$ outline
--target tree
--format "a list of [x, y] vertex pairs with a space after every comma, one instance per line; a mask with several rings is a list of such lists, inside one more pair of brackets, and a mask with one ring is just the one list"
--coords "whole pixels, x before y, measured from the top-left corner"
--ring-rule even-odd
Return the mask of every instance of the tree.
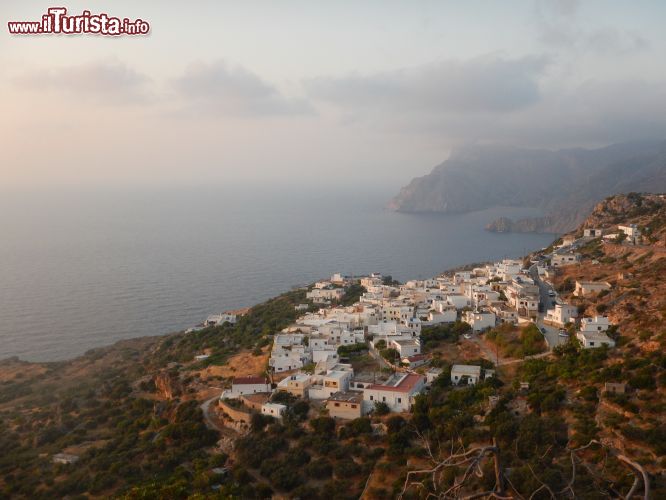
[[390, 407], [384, 402], [376, 401], [374, 407], [374, 411], [375, 415], [380, 416], [386, 415], [390, 413]]
[[310, 421], [310, 425], [313, 430], [315, 434], [326, 435], [332, 435], [335, 430], [335, 419], [328, 417], [318, 417]]
[[394, 348], [386, 348], [388, 349], [383, 349], [380, 351], [380, 355], [385, 359], [390, 362], [394, 363], [399, 360], [400, 355], [398, 351]]
[[307, 475], [316, 479], [323, 479], [331, 476], [332, 472], [332, 466], [330, 461], [325, 458], [321, 458], [312, 461], [306, 466], [305, 470]]

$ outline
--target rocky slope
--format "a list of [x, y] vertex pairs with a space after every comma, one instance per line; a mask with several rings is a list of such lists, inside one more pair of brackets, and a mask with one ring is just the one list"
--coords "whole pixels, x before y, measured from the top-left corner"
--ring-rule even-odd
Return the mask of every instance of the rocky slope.
[[461, 213], [501, 206], [530, 207], [540, 209], [547, 217], [514, 221], [498, 221], [488, 229], [494, 230], [562, 233], [574, 229], [598, 201], [615, 193], [632, 191], [657, 192], [666, 190], [666, 142], [640, 142], [614, 145], [595, 150], [569, 149], [555, 151], [489, 146], [472, 146], [453, 151], [449, 159], [434, 168], [430, 174], [413, 179], [388, 205], [391, 209], [406, 212], [422, 212]]
[[[456, 355], [475, 349], [474, 355], [484, 355], [477, 344], [436, 327], [426, 334], [425, 351], [436, 347], [432, 363], [445, 371], [425, 396], [419, 397], [410, 414], [374, 416], [343, 423], [327, 418], [319, 406], [291, 397], [279, 400], [289, 406], [288, 417], [272, 425], [256, 417], [248, 433], [238, 433], [228, 420], [216, 421], [208, 403], [235, 375], [257, 373], [264, 366], [272, 335], [296, 319], [295, 305], [305, 302], [305, 290], [294, 290], [256, 306], [235, 325], [225, 325], [196, 332], [124, 341], [63, 363], [28, 363], [13, 359], [0, 362], [0, 498], [254, 498], [373, 499], [397, 498], [404, 487], [407, 472], [427, 470], [440, 460], [437, 491], [466, 482], [457, 499], [489, 490], [496, 481], [493, 459], [480, 457], [476, 474], [464, 473], [468, 465], [444, 467], [459, 448], [471, 453], [494, 442], [501, 450], [503, 469], [520, 498], [587, 498], [624, 497], [636, 477], [618, 457], [619, 453], [646, 469], [653, 498], [666, 498], [666, 430], [662, 419], [666, 408], [666, 196], [633, 194], [604, 198], [572, 235], [581, 236], [585, 227], [615, 232], [617, 223], [636, 223], [644, 236], [638, 245], [592, 238], [581, 247], [582, 263], [565, 267], [552, 279], [562, 299], [577, 306], [582, 315], [606, 314], [615, 326], [609, 332], [618, 343], [615, 349], [580, 349], [573, 340], [550, 355], [499, 366], [495, 377], [471, 387], [450, 388], [450, 363], [470, 360], [491, 367], [496, 354], [491, 352], [484, 361]], [[606, 280], [612, 288], [595, 296], [573, 297], [575, 280]], [[405, 497], [423, 496], [433, 485], [417, 476]], [[54, 464], [51, 457], [61, 452], [80, 457], [74, 465]], [[627, 384], [624, 394], [608, 394], [606, 383]], [[194, 355], [210, 352], [210, 358], [199, 362]], [[373, 363], [361, 355], [351, 363]]]

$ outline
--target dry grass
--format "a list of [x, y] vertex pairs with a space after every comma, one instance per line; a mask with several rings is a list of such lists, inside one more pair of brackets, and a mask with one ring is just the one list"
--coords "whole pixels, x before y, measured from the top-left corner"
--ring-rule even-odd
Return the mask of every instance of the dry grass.
[[254, 355], [251, 351], [243, 351], [231, 357], [222, 365], [209, 366], [199, 371], [200, 376], [204, 380], [214, 377], [230, 378], [230, 377], [259, 375], [265, 372], [271, 350], [267, 347], [262, 350], [262, 354], [258, 356]]

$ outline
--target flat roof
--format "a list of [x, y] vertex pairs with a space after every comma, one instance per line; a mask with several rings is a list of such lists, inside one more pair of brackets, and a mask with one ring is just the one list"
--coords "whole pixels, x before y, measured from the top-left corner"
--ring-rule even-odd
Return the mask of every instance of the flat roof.
[[480, 375], [481, 371], [481, 366], [471, 365], [452, 365], [452, 372], [461, 372], [465, 374], [469, 374]]
[[267, 402], [262, 406], [264, 407], [278, 409], [285, 409], [288, 407], [287, 406], [283, 404]]
[[404, 377], [395, 385], [388, 385], [372, 384], [365, 389], [374, 390], [380, 390], [398, 392], [405, 393], [409, 393], [419, 382], [423, 380], [423, 376], [416, 374], [409, 374]]
[[357, 403], [361, 403], [363, 398], [362, 392], [353, 391], [349, 391], [345, 392], [337, 392], [333, 394], [329, 397], [328, 401], [344, 402]]
[[334, 370], [330, 370], [325, 376], [324, 374], [324, 378], [329, 378], [338, 379], [351, 375], [349, 371]]
[[414, 340], [412, 339], [397, 339], [392, 341], [402, 346], [417, 345], [419, 344]]

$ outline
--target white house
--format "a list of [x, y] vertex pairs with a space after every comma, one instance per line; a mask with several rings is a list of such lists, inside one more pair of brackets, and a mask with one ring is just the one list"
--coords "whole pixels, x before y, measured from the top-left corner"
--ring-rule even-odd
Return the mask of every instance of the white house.
[[343, 284], [347, 282], [346, 278], [339, 273], [336, 273], [331, 276], [330, 281], [331, 283], [338, 284]]
[[497, 320], [500, 322], [512, 323], [514, 324], [518, 323], [518, 312], [514, 309], [508, 307], [503, 303], [495, 304], [490, 308], [496, 315]]
[[274, 336], [273, 345], [269, 361], [269, 365], [274, 372], [280, 372], [298, 369], [311, 361], [311, 352], [303, 345], [304, 335], [300, 333], [282, 333]]
[[299, 397], [307, 397], [309, 388], [312, 384], [312, 377], [305, 373], [297, 373], [288, 376], [282, 380], [277, 385], [277, 390], [287, 392]]
[[336, 362], [339, 361], [339, 355], [336, 348], [331, 346], [324, 348], [312, 349], [311, 353], [312, 355], [312, 362], [317, 363], [331, 359], [335, 360]]
[[513, 259], [505, 259], [497, 265], [497, 274], [504, 280], [508, 280], [515, 276], [519, 274], [522, 268], [522, 261]]
[[544, 318], [544, 322], [561, 327], [568, 323], [574, 322], [578, 314], [577, 307], [564, 303], [557, 303], [554, 308], [548, 310]]
[[418, 339], [395, 339], [397, 340], [392, 340], [389, 346], [395, 349], [399, 352], [401, 358], [415, 355], [420, 354], [421, 350], [420, 343]]
[[576, 253], [564, 253], [562, 254], [556, 254], [552, 256], [551, 261], [551, 265], [554, 267], [560, 267], [575, 264], [580, 261], [580, 254]]
[[237, 315], [233, 313], [229, 312], [224, 313], [211, 315], [205, 320], [204, 325], [207, 326], [218, 326], [222, 325], [227, 322], [234, 325], [237, 321]]
[[280, 372], [293, 370], [301, 368], [311, 360], [312, 352], [305, 352], [305, 346], [299, 345], [294, 345], [287, 347], [280, 347], [272, 351], [269, 361], [269, 365], [273, 370], [275, 372]]
[[396, 374], [384, 384], [373, 384], [369, 385], [363, 389], [363, 405], [366, 412], [373, 409], [375, 403], [380, 402], [387, 404], [390, 410], [396, 412], [405, 412], [410, 410], [414, 397], [425, 387], [425, 378], [421, 375], [411, 374]]
[[443, 371], [442, 368], [435, 367], [431, 367], [426, 373], [426, 384], [430, 385], [431, 384], [441, 375]]
[[459, 310], [469, 306], [470, 302], [468, 298], [464, 295], [460, 294], [450, 294], [446, 296], [446, 302], [454, 307]]
[[360, 283], [366, 289], [370, 287], [377, 286], [381, 286], [383, 283], [383, 278], [381, 274], [377, 273], [373, 273], [368, 276], [361, 278]]
[[463, 316], [463, 320], [472, 326], [473, 331], [481, 331], [487, 328], [491, 328], [495, 326], [496, 322], [496, 315], [492, 312], [484, 312], [466, 311]]
[[603, 316], [596, 316], [592, 318], [583, 318], [581, 321], [581, 325], [580, 330], [583, 332], [604, 332], [609, 329], [610, 325], [608, 318]]
[[[349, 369], [335, 369], [329, 370], [324, 376], [315, 377], [315, 382], [309, 389], [308, 394], [311, 399], [327, 399], [337, 392], [345, 392], [349, 390], [350, 382], [353, 375], [353, 371], [350, 367]], [[346, 365], [338, 365], [340, 368]]]
[[451, 381], [454, 385], [458, 385], [466, 376], [467, 384], [472, 385], [478, 383], [481, 378], [482, 370], [481, 366], [469, 365], [453, 365], [451, 372]]
[[407, 324], [410, 319], [414, 317], [414, 309], [413, 305], [398, 303], [391, 303], [389, 304], [384, 304], [381, 309], [380, 316], [381, 321], [388, 322], [393, 321]]
[[627, 241], [631, 242], [635, 244], [640, 236], [640, 231], [636, 224], [631, 224], [627, 225], [618, 225], [618, 230], [626, 235]]
[[604, 332], [600, 331], [580, 331], [575, 335], [581, 344], [585, 348], [597, 348], [606, 345], [609, 347], [615, 347], [615, 341], [609, 337]]
[[588, 295], [610, 289], [611, 285], [607, 282], [581, 281], [576, 281], [575, 286], [574, 295], [580, 297]]
[[601, 237], [603, 233], [602, 229], [592, 228], [587, 228], [585, 229], [584, 230], [584, 237], [590, 237], [594, 238]]
[[457, 318], [457, 312], [455, 308], [451, 307], [451, 308], [440, 310], [442, 311], [433, 310], [429, 311], [427, 317], [427, 325], [433, 325], [445, 323], [455, 322]]
[[282, 404], [268, 402], [261, 406], [261, 414], [273, 417], [277, 419], [281, 419], [287, 408], [287, 406]]
[[339, 300], [344, 294], [344, 289], [340, 288], [332, 288], [328, 289], [322, 288], [315, 288], [310, 291], [306, 293], [306, 298], [312, 300], [317, 303], [322, 303], [333, 300]]
[[247, 376], [245, 377], [235, 377], [232, 382], [232, 388], [231, 392], [236, 395], [242, 395], [260, 393], [269, 393], [272, 391], [270, 382], [265, 377], [253, 376]]

